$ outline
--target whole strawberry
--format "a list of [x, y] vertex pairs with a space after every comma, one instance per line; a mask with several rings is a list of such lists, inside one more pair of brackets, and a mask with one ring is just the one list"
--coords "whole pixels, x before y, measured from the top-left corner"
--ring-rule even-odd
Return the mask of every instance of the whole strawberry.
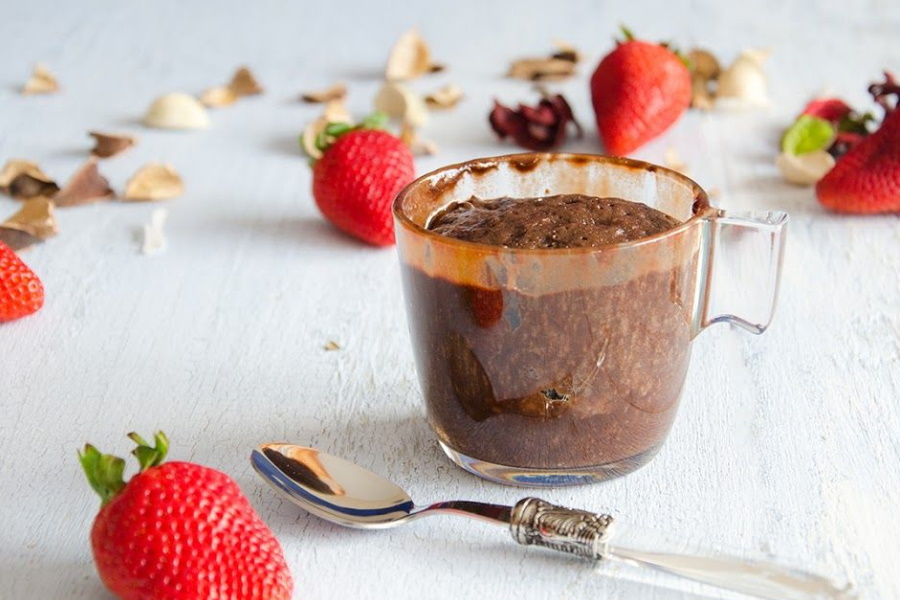
[[370, 244], [378, 246], [392, 245], [395, 241], [391, 208], [394, 198], [400, 190], [414, 179], [413, 157], [409, 149], [401, 140], [378, 127], [377, 119], [355, 127], [344, 124], [330, 124], [321, 137], [322, 156], [313, 163], [313, 195], [318, 208], [328, 220], [341, 230]]
[[674, 124], [689, 106], [691, 97], [691, 77], [688, 69], [674, 52], [665, 46], [634, 39], [630, 31], [624, 28], [625, 41], [617, 43], [617, 47], [601, 60], [591, 79], [590, 88], [599, 133], [607, 151], [615, 155], [627, 155], [661, 134]]
[[186, 462], [162, 463], [169, 445], [162, 432], [156, 434], [153, 448], [135, 433], [128, 435], [139, 445], [133, 452], [140, 464], [140, 472], [124, 483], [124, 459], [102, 454], [88, 443], [79, 456], [92, 488], [101, 496], [102, 505], [92, 527], [91, 544], [97, 569], [106, 587], [121, 600], [288, 600], [292, 592], [292, 580], [279, 543], [231, 478], [216, 470]]
[[835, 212], [867, 214], [876, 213], [900, 213], [900, 109], [889, 104], [887, 98], [892, 95], [900, 97], [900, 86], [890, 74], [886, 73], [886, 83], [873, 85], [870, 89], [878, 102], [882, 104], [887, 112], [879, 128], [856, 143], [816, 185], [816, 195], [821, 204]]
[[8, 322], [32, 314], [41, 308], [44, 302], [44, 289], [40, 280], [28, 266], [24, 264], [11, 248], [0, 241], [0, 322]]

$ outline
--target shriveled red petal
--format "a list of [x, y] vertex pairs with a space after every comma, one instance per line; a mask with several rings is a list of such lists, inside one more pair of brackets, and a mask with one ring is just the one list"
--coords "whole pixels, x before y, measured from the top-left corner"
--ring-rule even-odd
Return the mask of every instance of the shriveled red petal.
[[537, 151], [547, 151], [559, 146], [565, 141], [569, 122], [574, 123], [579, 136], [582, 132], [581, 127], [574, 120], [570, 106], [561, 95], [551, 96], [545, 94], [536, 106], [520, 104], [515, 111], [496, 101], [489, 117], [489, 122], [500, 138], [511, 137], [516, 143], [524, 148]]

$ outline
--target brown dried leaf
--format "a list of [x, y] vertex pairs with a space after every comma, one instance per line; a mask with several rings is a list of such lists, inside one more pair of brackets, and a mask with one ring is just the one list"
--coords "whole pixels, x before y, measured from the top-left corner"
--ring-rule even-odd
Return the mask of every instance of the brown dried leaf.
[[111, 134], [95, 131], [89, 131], [88, 135], [94, 138], [95, 142], [95, 147], [91, 150], [91, 154], [100, 158], [108, 158], [116, 155], [135, 145], [137, 138], [133, 136], [121, 134]]
[[53, 201], [45, 197], [35, 197], [24, 202], [21, 209], [0, 225], [0, 240], [17, 251], [54, 236], [58, 233], [58, 225], [55, 217]]
[[199, 99], [202, 104], [208, 107], [219, 107], [231, 105], [238, 99], [238, 95], [229, 87], [218, 86], [205, 90]]
[[51, 196], [59, 189], [58, 185], [45, 174], [35, 162], [19, 159], [9, 159], [0, 172], [0, 190], [19, 200], [24, 200], [42, 195]]
[[463, 97], [463, 94], [459, 87], [453, 84], [449, 84], [442, 87], [430, 94], [426, 95], [424, 99], [427, 107], [434, 110], [451, 109], [455, 107]]
[[233, 76], [227, 87], [237, 96], [257, 95], [263, 93], [264, 90], [250, 70], [246, 67], [240, 67]]
[[347, 94], [347, 86], [341, 82], [324, 89], [303, 93], [300, 100], [307, 103], [325, 103], [337, 100], [342, 100], [346, 98]]
[[22, 94], [47, 94], [59, 92], [59, 86], [55, 77], [44, 64], [40, 63], [35, 65], [32, 75], [22, 88]]
[[565, 79], [575, 74], [576, 70], [576, 63], [567, 59], [547, 57], [549, 58], [527, 58], [513, 61], [507, 74], [508, 77], [532, 81], [549, 81]]
[[99, 173], [96, 157], [91, 157], [72, 175], [66, 183], [56, 194], [53, 198], [57, 207], [70, 207], [112, 198], [116, 195], [109, 185], [108, 180]]
[[413, 28], [406, 32], [396, 41], [389, 54], [385, 74], [385, 78], [389, 81], [400, 81], [413, 79], [427, 73], [444, 69], [443, 67], [432, 62], [430, 51], [426, 43], [419, 33], [417, 29]]
[[169, 199], [180, 196], [185, 192], [181, 178], [174, 168], [169, 165], [158, 163], [149, 163], [138, 170], [127, 182], [123, 200], [130, 201], [153, 201]]

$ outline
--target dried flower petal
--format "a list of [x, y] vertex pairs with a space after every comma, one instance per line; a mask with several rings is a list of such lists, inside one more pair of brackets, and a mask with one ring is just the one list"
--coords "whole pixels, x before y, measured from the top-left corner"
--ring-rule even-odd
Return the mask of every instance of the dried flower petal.
[[144, 124], [151, 127], [170, 129], [200, 129], [208, 127], [210, 122], [206, 109], [196, 98], [184, 93], [170, 93], [157, 98], [151, 105], [144, 118]]
[[518, 60], [512, 63], [507, 74], [508, 77], [533, 81], [551, 81], [562, 80], [575, 74], [576, 70], [575, 63], [569, 60], [554, 58], [528, 58]]
[[343, 99], [337, 99], [326, 103], [322, 115], [313, 121], [309, 123], [301, 136], [300, 142], [302, 148], [307, 155], [314, 160], [321, 158], [322, 154], [322, 150], [318, 148], [316, 142], [318, 137], [327, 127], [331, 123], [344, 123], [351, 124], [353, 120], [352, 116], [347, 109]]
[[130, 201], [155, 201], [169, 199], [180, 196], [185, 192], [181, 178], [174, 168], [169, 165], [158, 163], [149, 163], [140, 168], [127, 182], [123, 200]]
[[501, 139], [508, 136], [524, 148], [537, 151], [544, 151], [556, 148], [562, 144], [566, 137], [569, 122], [574, 125], [578, 138], [583, 134], [582, 129], [575, 119], [570, 106], [562, 95], [545, 95], [535, 108], [520, 104], [517, 110], [510, 109], [495, 100], [495, 105], [489, 116], [491, 126]]
[[426, 43], [419, 33], [417, 29], [413, 28], [406, 32], [396, 41], [389, 54], [385, 74], [385, 78], [389, 81], [402, 81], [412, 79], [434, 70], [442, 70], [443, 67], [439, 67], [432, 62], [430, 51]]
[[690, 66], [692, 85], [692, 94], [691, 107], [703, 110], [713, 109], [714, 95], [711, 86], [720, 75], [721, 69], [718, 59], [710, 52], [703, 49], [695, 48], [688, 52], [686, 57]]
[[[868, 90], [876, 102], [884, 108], [886, 114], [891, 112], [900, 106], [900, 86], [891, 72], [884, 71], [885, 83], [874, 83], [869, 86]], [[893, 95], [893, 102], [890, 100]]]
[[566, 60], [575, 63], [579, 63], [582, 57], [579, 51], [572, 45], [562, 40], [556, 40], [552, 43], [557, 47], [557, 51], [552, 54], [551, 58]]
[[453, 84], [449, 84], [440, 88], [434, 92], [425, 96], [424, 100], [427, 107], [434, 110], [446, 109], [450, 109], [455, 107], [463, 97], [463, 94], [459, 87]]
[[399, 136], [402, 142], [408, 146], [413, 154], [417, 156], [428, 155], [436, 155], [439, 151], [438, 146], [432, 141], [421, 137], [416, 128], [405, 122], [401, 126], [400, 134]]
[[91, 157], [72, 175], [66, 183], [53, 198], [57, 207], [67, 207], [85, 204], [114, 197], [115, 193], [110, 187], [107, 179], [100, 175], [95, 157]]
[[389, 117], [397, 119], [416, 127], [424, 125], [427, 121], [428, 112], [422, 97], [402, 84], [394, 82], [385, 82], [374, 99], [374, 110], [387, 114]]
[[59, 91], [59, 86], [55, 77], [44, 64], [39, 63], [35, 65], [32, 75], [22, 88], [22, 94], [47, 94]]
[[219, 86], [217, 87], [209, 88], [202, 93], [199, 99], [204, 106], [212, 108], [226, 106], [230, 105], [237, 101], [238, 95], [229, 87]]
[[54, 236], [58, 233], [58, 227], [54, 212], [54, 202], [45, 197], [35, 197], [24, 202], [21, 209], [0, 225], [0, 240], [17, 251]]
[[322, 347], [326, 351], [336, 351], [341, 349], [341, 348], [338, 343], [332, 340], [330, 340]]
[[303, 93], [301, 96], [302, 101], [309, 103], [325, 103], [336, 100], [342, 100], [346, 98], [347, 94], [347, 86], [341, 83], [337, 83], [325, 89]]
[[45, 174], [35, 162], [20, 159], [9, 159], [0, 173], [0, 190], [18, 200], [24, 200], [39, 196], [52, 196], [59, 189], [58, 185]]
[[96, 131], [88, 131], [89, 136], [93, 137], [95, 141], [95, 146], [90, 153], [100, 158], [108, 158], [118, 154], [133, 146], [137, 141], [136, 137], [122, 134], [109, 134]]
[[762, 67], [770, 52], [765, 50], [750, 49], [745, 51], [719, 76], [716, 94], [718, 105], [721, 100], [726, 100], [725, 105], [736, 108], [764, 107], [769, 105], [767, 79]]
[[248, 67], [240, 67], [233, 76], [227, 87], [238, 96], [257, 95], [262, 94], [264, 90]]
[[791, 184], [806, 186], [814, 185], [834, 167], [835, 159], [825, 149], [798, 155], [781, 152], [776, 159], [776, 164], [783, 179]]
[[148, 255], [158, 254], [164, 252], [167, 246], [167, 243], [163, 229], [169, 212], [164, 208], [157, 208], [152, 211], [150, 223], [144, 225], [143, 231], [144, 235], [143, 243], [141, 249], [143, 254]]

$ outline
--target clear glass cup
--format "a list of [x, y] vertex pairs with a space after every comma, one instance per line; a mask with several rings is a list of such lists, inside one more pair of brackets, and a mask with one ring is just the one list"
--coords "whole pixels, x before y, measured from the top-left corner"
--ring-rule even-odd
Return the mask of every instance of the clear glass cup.
[[[764, 332], [771, 319], [777, 294], [787, 215], [778, 211], [734, 216], [709, 206], [707, 195], [696, 183], [673, 170], [629, 159], [590, 155], [534, 153], [479, 159], [439, 169], [416, 180], [398, 195], [393, 208], [410, 334], [429, 421], [447, 455], [460, 467], [497, 482], [538, 486], [589, 483], [628, 473], [647, 463], [659, 450], [673, 423], [689, 362], [692, 338], [713, 322], [730, 322], [756, 334]], [[517, 249], [479, 244], [444, 237], [426, 229], [429, 217], [451, 202], [475, 198], [536, 197], [559, 194], [618, 197], [647, 204], [684, 221], [673, 229], [644, 239], [592, 249]]]

